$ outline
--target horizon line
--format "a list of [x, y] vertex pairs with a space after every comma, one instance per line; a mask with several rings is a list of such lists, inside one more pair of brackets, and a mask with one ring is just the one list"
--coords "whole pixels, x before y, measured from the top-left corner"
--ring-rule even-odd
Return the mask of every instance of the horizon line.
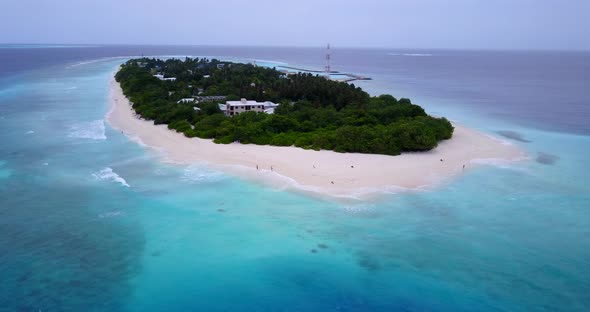
[[[232, 47], [255, 48], [312, 48], [325, 49], [325, 45], [269, 45], [261, 44], [257, 45], [247, 44], [195, 44], [181, 43], [177, 44], [173, 43], [34, 43], [12, 42], [0, 42], [0, 45], [26, 45], [69, 46], [78, 47], [123, 46], [168, 46], [191, 47]], [[340, 46], [330, 43], [330, 49], [349, 49], [372, 50], [423, 50], [456, 51], [460, 50], [465, 51], [515, 51], [524, 52], [528, 51], [532, 52], [536, 51], [541, 52], [590, 52], [590, 48], [575, 48], [571, 49], [557, 48], [499, 48], [455, 47], [395, 47], [373, 46], [352, 46], [346, 45]]]

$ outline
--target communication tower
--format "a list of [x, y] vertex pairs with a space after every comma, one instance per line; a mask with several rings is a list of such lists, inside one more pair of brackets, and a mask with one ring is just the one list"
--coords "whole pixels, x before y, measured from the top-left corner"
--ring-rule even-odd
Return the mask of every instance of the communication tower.
[[326, 64], [325, 69], [327, 77], [328, 79], [330, 76], [331, 71], [330, 64], [330, 57], [331, 59], [330, 50], [330, 45], [328, 42], [327, 46], [325, 58], [326, 58]]

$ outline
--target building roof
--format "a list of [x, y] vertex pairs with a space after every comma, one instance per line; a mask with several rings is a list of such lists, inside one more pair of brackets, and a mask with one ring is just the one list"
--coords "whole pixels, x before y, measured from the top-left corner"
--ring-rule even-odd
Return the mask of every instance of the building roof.
[[153, 75], [155, 77], [161, 80], [173, 81], [177, 80], [175, 79], [177, 78], [173, 77], [164, 78], [164, 75], [160, 73]]
[[268, 101], [267, 101], [265, 102], [264, 103], [266, 108], [274, 108], [279, 106], [279, 104]]
[[230, 106], [250, 106], [259, 105], [263, 105], [263, 103], [262, 102], [250, 101], [227, 101], [226, 104]]
[[243, 98], [239, 101], [226, 101], [226, 104], [232, 106], [258, 106], [262, 105], [266, 108], [272, 107], [276, 107], [279, 105], [269, 101], [263, 102], [259, 102], [251, 100], [247, 100]]
[[193, 98], [183, 98], [179, 100], [178, 99], [177, 103], [184, 103], [189, 102], [193, 102], [196, 100]]

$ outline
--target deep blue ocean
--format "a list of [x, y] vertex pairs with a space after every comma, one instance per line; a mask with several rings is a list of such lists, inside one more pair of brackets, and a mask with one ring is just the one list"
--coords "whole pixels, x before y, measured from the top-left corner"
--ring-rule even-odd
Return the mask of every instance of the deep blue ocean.
[[108, 104], [108, 81], [119, 64], [133, 56], [203, 56], [323, 69], [324, 51], [320, 48], [209, 47], [187, 46], [50, 46], [0, 45], [0, 311], [590, 311], [590, 178], [590, 52], [555, 52], [347, 49], [332, 48], [333, 69], [373, 77], [371, 81], [354, 82], [373, 94], [390, 93], [398, 97], [409, 97], [431, 112], [517, 144], [528, 152], [530, 160], [512, 164], [493, 163], [475, 169], [435, 189], [386, 195], [375, 201], [336, 202], [263, 186], [200, 166], [176, 165], [162, 162], [157, 153], [128, 139], [105, 123]]

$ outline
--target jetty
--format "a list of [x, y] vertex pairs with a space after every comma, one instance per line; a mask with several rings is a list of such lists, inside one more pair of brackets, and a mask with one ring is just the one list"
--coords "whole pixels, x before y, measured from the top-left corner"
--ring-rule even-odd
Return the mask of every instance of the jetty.
[[276, 67], [276, 69], [286, 74], [293, 74], [293, 71], [297, 72], [308, 73], [327, 76], [330, 75], [337, 75], [345, 77], [341, 79], [337, 79], [326, 77], [329, 79], [346, 82], [349, 82], [357, 80], [372, 80], [372, 78], [356, 74], [350, 73], [343, 73], [338, 71], [330, 70], [331, 71], [314, 70], [297, 67], [281, 65]]

